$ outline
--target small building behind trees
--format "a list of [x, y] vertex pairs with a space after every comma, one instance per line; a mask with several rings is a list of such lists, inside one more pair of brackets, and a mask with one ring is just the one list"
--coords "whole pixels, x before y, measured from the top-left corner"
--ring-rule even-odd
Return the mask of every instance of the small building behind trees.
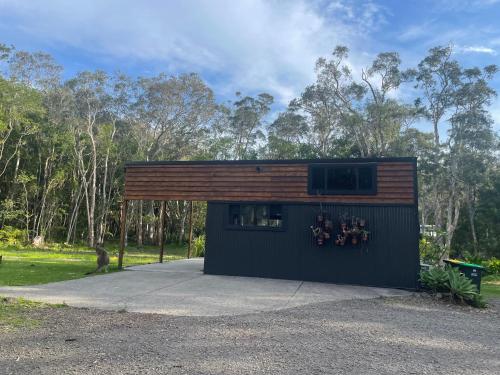
[[[419, 235], [416, 170], [416, 158], [364, 158], [359, 159], [217, 161], [133, 162], [126, 164], [124, 206], [130, 200], [170, 200], [207, 201], [206, 242], [204, 272], [210, 274], [265, 277], [414, 289], [417, 284], [419, 265], [418, 239]], [[123, 233], [120, 261], [123, 255]]]

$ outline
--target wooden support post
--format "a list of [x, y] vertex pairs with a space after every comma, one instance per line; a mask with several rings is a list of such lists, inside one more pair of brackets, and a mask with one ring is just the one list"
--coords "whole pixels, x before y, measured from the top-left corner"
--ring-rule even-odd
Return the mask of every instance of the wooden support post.
[[121, 205], [120, 226], [120, 245], [119, 250], [118, 265], [118, 269], [122, 269], [123, 263], [123, 259], [125, 246], [126, 228], [126, 221], [127, 211], [128, 201], [124, 200]]
[[160, 212], [160, 219], [159, 217], [160, 225], [159, 231], [160, 241], [160, 248], [159, 263], [163, 263], [164, 250], [164, 246], [165, 238], [164, 240], [165, 222], [165, 213], [166, 205], [165, 201], [161, 201]]
[[187, 258], [189, 259], [191, 256], [192, 243], [193, 231], [193, 201], [190, 201], [190, 205], [189, 222], [189, 241], [188, 245]]

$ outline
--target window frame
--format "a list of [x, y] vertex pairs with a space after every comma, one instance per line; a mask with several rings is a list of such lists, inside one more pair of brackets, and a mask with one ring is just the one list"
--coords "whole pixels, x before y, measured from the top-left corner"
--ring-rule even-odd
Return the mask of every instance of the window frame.
[[[286, 206], [280, 202], [253, 202], [228, 202], [224, 217], [225, 229], [231, 230], [252, 231], [268, 231], [281, 232], [286, 231], [287, 213]], [[259, 205], [268, 207], [269, 213], [271, 212], [271, 206], [280, 206], [281, 210], [282, 221], [282, 225], [279, 227], [269, 226], [247, 225], [237, 225], [231, 223], [231, 210], [232, 206], [239, 206], [241, 211], [241, 206], [259, 206]]]
[[[311, 195], [377, 195], [377, 163], [315, 163], [313, 164], [309, 164], [308, 169], [308, 194]], [[335, 169], [338, 168], [354, 168], [356, 177], [356, 189], [353, 190], [327, 189], [328, 171], [331, 168]], [[359, 168], [371, 168], [372, 185], [371, 189], [359, 189]], [[325, 170], [323, 178], [324, 178], [324, 189], [312, 189], [313, 181], [312, 177], [313, 175], [313, 169], [322, 168]]]

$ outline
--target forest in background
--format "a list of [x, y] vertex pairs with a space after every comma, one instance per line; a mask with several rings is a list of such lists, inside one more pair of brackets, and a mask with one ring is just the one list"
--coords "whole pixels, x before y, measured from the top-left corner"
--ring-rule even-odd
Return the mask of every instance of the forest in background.
[[[318, 59], [315, 66], [315, 80], [279, 114], [272, 113], [273, 97], [265, 92], [251, 97], [237, 92], [232, 102], [218, 102], [209, 86], [198, 74], [160, 75], [149, 77], [131, 77], [121, 73], [111, 74], [101, 71], [83, 71], [68, 79], [63, 79], [63, 68], [47, 53], [22, 51], [0, 43], [0, 241], [31, 243], [35, 240], [86, 243], [90, 246], [117, 239], [125, 162], [135, 160], [179, 160], [274, 159], [417, 156], [418, 162], [420, 223], [435, 234], [425, 236], [421, 242], [422, 260], [432, 262], [452, 255], [466, 257], [500, 257], [500, 185], [499, 140], [488, 108], [496, 94], [489, 83], [499, 69], [495, 66], [465, 67], [455, 60], [452, 46], [439, 46], [431, 49], [416, 66], [405, 68], [397, 52], [382, 52], [362, 71], [353, 71], [348, 62], [349, 49], [338, 45], [330, 56]], [[158, 239], [159, 202], [137, 201], [129, 204], [127, 237], [140, 245], [157, 243]], [[168, 241], [185, 242], [188, 211], [188, 202], [170, 201], [166, 210]], [[203, 234], [206, 204], [197, 201], [194, 206], [195, 235]], [[423, 125], [429, 125], [430, 132], [421, 131]]]

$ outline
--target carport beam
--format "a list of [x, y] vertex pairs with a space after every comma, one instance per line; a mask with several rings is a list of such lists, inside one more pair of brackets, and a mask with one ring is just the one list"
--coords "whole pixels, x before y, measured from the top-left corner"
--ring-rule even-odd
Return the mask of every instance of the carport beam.
[[191, 256], [192, 245], [193, 229], [193, 201], [190, 201], [190, 205], [189, 222], [189, 240], [187, 256], [188, 260]]
[[118, 269], [122, 269], [124, 252], [125, 245], [126, 227], [126, 216], [127, 212], [128, 200], [124, 200], [122, 203], [121, 207], [120, 226], [120, 244], [118, 262]]
[[160, 210], [160, 226], [159, 231], [160, 249], [159, 262], [163, 264], [164, 248], [164, 244], [165, 218], [166, 202], [162, 200]]

